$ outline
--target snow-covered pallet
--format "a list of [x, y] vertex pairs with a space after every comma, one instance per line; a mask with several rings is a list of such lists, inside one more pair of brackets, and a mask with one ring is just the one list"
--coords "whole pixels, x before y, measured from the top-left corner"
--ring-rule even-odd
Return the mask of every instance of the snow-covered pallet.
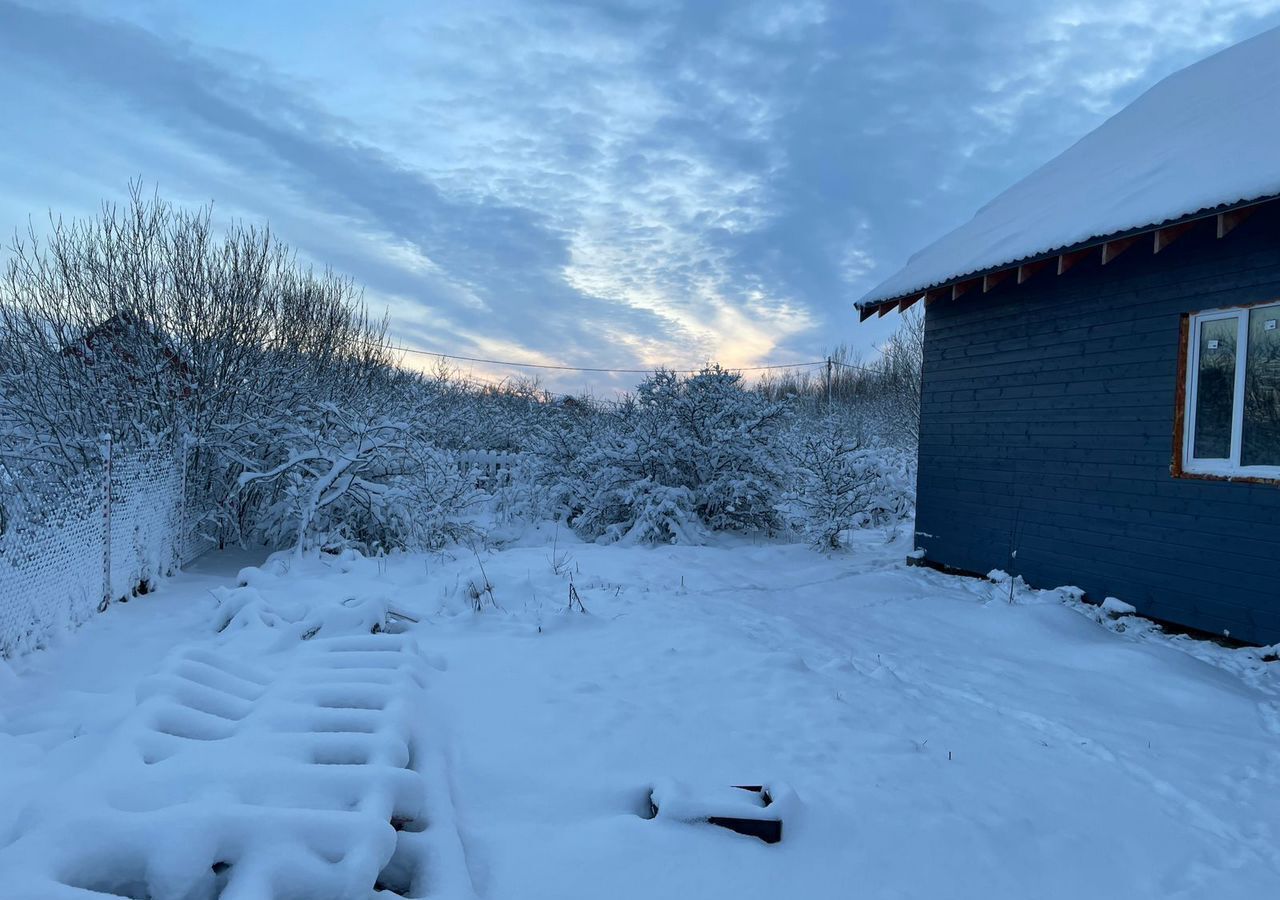
[[443, 771], [433, 754], [425, 751], [421, 710], [414, 708], [426, 675], [409, 637], [369, 633], [301, 642], [278, 671], [204, 648], [175, 653], [164, 670], [140, 686], [138, 707], [73, 782], [55, 786], [47, 803], [25, 813], [20, 834], [0, 850], [8, 897], [103, 897], [253, 900], [276, 898], [422, 897], [429, 882], [438, 896], [467, 896], [470, 892]]

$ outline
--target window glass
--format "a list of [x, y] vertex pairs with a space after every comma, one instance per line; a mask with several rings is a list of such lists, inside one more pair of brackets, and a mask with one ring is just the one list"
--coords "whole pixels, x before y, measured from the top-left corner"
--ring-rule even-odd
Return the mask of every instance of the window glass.
[[1233, 413], [1238, 319], [1232, 318], [1201, 321], [1199, 343], [1193, 457], [1199, 459], [1226, 459], [1230, 457]]
[[1280, 305], [1256, 308], [1250, 311], [1246, 357], [1241, 456], [1240, 465], [1245, 466], [1280, 466]]

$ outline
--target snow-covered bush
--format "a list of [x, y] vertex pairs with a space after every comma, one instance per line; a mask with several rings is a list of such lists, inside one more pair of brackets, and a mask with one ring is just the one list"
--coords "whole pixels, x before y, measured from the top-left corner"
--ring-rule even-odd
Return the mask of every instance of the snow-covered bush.
[[661, 369], [641, 382], [635, 394], [609, 412], [604, 423], [577, 427], [577, 441], [547, 459], [560, 467], [549, 466], [550, 488], [566, 509], [570, 524], [586, 537], [653, 542], [693, 541], [705, 530], [770, 531], [782, 524], [776, 507], [785, 483], [776, 440], [785, 417], [786, 407], [744, 387], [741, 375], [711, 366], [687, 378]]
[[624, 470], [613, 469], [596, 473], [605, 480], [595, 486], [571, 522], [580, 534], [618, 543], [700, 543], [706, 530], [696, 513], [693, 494], [687, 487], [660, 484], [649, 478], [634, 480]]
[[562, 398], [539, 405], [523, 424], [521, 449], [525, 451], [519, 476], [526, 486], [522, 488], [517, 481], [503, 500], [506, 511], [512, 516], [536, 519], [547, 517], [570, 520], [579, 512], [583, 499], [590, 490], [589, 477], [598, 466], [595, 457], [599, 445], [611, 439], [615, 433], [614, 418], [609, 409], [584, 399]]
[[911, 454], [898, 449], [869, 443], [844, 423], [831, 417], [805, 421], [788, 436], [787, 455], [792, 481], [788, 497], [791, 522], [814, 546], [823, 549], [839, 549], [842, 545], [844, 532], [857, 528], [882, 525], [901, 520], [911, 514], [914, 503], [914, 475]]
[[[274, 547], [354, 546], [366, 550], [435, 546], [465, 532], [478, 491], [501, 523], [560, 516], [585, 537], [648, 542], [698, 541], [709, 531], [773, 531], [798, 518], [829, 546], [840, 529], [890, 518], [909, 502], [908, 454], [899, 462], [879, 445], [909, 447], [918, 408], [920, 327], [913, 319], [870, 367], [834, 358], [824, 384], [804, 372], [749, 386], [740, 374], [712, 366], [688, 377], [660, 369], [619, 404], [552, 396], [530, 380], [480, 386], [443, 367], [426, 376], [399, 366], [386, 344], [386, 323], [370, 316], [354, 283], [301, 265], [268, 230], [235, 224], [216, 234], [209, 208], [182, 210], [134, 189], [129, 202], [87, 219], [55, 223], [49, 236], [17, 239], [0, 274], [0, 534], [9, 529], [19, 505], [28, 521], [46, 506], [43, 494], [65, 495], [100, 466], [99, 433], [106, 432], [121, 451], [183, 450], [186, 530], [213, 544], [252, 541]], [[464, 461], [477, 450], [518, 460], [500, 479], [476, 479]], [[844, 411], [840, 437], [815, 425], [832, 405]]]
[[406, 420], [387, 417], [372, 410], [372, 403], [358, 410], [326, 403], [302, 408], [267, 425], [251, 442], [234, 452], [243, 470], [238, 479], [239, 497], [257, 509], [252, 536], [271, 546], [293, 545], [299, 552], [310, 547], [329, 549], [356, 547], [368, 553], [382, 550], [435, 548], [467, 532], [462, 516], [476, 498], [475, 482], [454, 452], [437, 449]]
[[504, 457], [500, 471], [493, 478], [477, 479], [488, 495], [488, 508], [498, 524], [516, 524], [525, 522], [542, 521], [556, 516], [558, 511], [541, 482], [542, 460], [531, 453], [510, 452]]

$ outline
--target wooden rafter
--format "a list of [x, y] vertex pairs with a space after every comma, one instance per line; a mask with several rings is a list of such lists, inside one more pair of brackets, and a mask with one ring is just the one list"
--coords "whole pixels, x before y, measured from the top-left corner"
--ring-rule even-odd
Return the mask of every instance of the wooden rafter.
[[1011, 274], [1014, 270], [1006, 269], [983, 276], [982, 281], [982, 293], [987, 293]]
[[1218, 214], [1216, 218], [1217, 224], [1217, 238], [1222, 239], [1253, 213], [1255, 207], [1249, 206]]
[[898, 307], [899, 311], [904, 311], [908, 309], [924, 297], [924, 293], [916, 293], [898, 302]]
[[949, 290], [939, 289], [933, 289], [926, 292], [925, 297], [926, 306], [930, 305], [940, 299], [949, 296]]
[[1103, 244], [1101, 261], [1102, 265], [1107, 265], [1136, 242], [1137, 235], [1106, 242]]
[[1079, 262], [1089, 256], [1094, 248], [1090, 247], [1070, 253], [1062, 254], [1057, 257], [1057, 274], [1060, 276], [1064, 274]]
[[981, 279], [971, 279], [970, 281], [958, 282], [952, 285], [951, 290], [951, 299], [954, 300], [967, 293], [979, 283]]
[[1190, 221], [1158, 230], [1154, 231], [1153, 253], [1159, 253], [1191, 229], [1195, 223]]
[[1017, 283], [1022, 284], [1042, 269], [1048, 264], [1049, 260], [1040, 260], [1017, 266]]

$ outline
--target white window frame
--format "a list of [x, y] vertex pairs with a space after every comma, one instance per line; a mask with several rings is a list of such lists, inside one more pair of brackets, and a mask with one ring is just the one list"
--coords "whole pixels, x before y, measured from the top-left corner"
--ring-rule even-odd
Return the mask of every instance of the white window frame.
[[[1184, 473], [1229, 478], [1252, 478], [1280, 481], [1280, 466], [1240, 466], [1241, 455], [1249, 321], [1250, 311], [1256, 308], [1277, 305], [1277, 300], [1247, 306], [1205, 311], [1189, 315], [1188, 350], [1185, 362], [1185, 404], [1181, 454], [1182, 469]], [[1195, 459], [1192, 455], [1195, 434], [1201, 329], [1205, 322], [1235, 319], [1237, 323], [1236, 358], [1230, 453], [1229, 459]]]

